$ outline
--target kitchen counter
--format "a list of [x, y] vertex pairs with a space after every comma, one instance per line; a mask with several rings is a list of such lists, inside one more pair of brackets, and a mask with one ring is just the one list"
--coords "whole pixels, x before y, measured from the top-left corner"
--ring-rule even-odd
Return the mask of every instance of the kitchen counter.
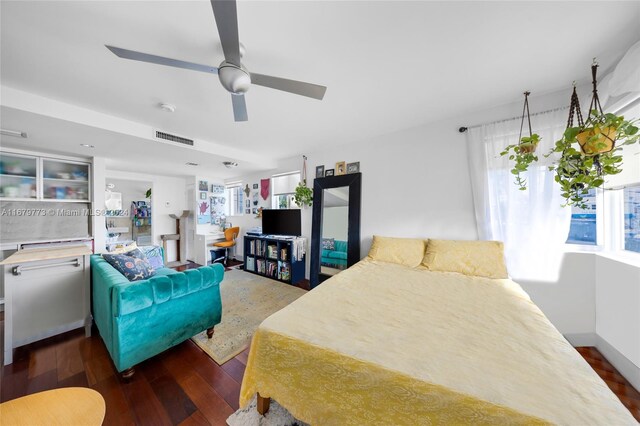
[[77, 256], [83, 256], [92, 254], [91, 249], [85, 245], [77, 245], [73, 246], [69, 246], [31, 249], [26, 249], [18, 251], [2, 261], [0, 265], [7, 265], [21, 263], [38, 261], [59, 259]]

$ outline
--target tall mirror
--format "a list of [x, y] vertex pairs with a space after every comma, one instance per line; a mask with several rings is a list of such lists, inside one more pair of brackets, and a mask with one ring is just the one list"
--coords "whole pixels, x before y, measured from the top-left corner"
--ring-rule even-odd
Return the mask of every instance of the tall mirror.
[[360, 203], [361, 173], [315, 179], [314, 186], [310, 282], [312, 288], [334, 275], [358, 262], [360, 255]]

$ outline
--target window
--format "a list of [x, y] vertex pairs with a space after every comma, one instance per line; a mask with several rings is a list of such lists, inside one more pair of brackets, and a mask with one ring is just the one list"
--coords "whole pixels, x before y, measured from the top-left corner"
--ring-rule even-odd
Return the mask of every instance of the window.
[[226, 216], [241, 215], [243, 214], [243, 199], [244, 194], [242, 188], [241, 183], [228, 184], [226, 188], [227, 193], [227, 197], [228, 202], [225, 208], [225, 212]]
[[624, 196], [624, 249], [640, 253], [640, 185], [625, 188], [623, 198]]
[[573, 206], [572, 208], [571, 223], [568, 237], [566, 243], [570, 244], [593, 245], [597, 245], [597, 231], [596, 192], [593, 188], [584, 199], [585, 204], [587, 204], [587, 208], [583, 209]]
[[300, 208], [295, 204], [294, 197], [295, 189], [300, 181], [301, 174], [298, 171], [279, 175], [272, 176], [272, 209], [287, 209]]

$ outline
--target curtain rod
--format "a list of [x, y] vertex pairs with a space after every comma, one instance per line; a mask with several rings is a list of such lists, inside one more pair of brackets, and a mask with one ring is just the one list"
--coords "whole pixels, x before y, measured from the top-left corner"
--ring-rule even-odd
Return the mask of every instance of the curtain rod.
[[[522, 115], [510, 118], [496, 121], [467, 127], [463, 126], [458, 129], [460, 133], [464, 133], [469, 129], [477, 128], [485, 125], [496, 124], [515, 120], [522, 119]], [[531, 116], [535, 116], [543, 114], [546, 114], [562, 110], [570, 108], [568, 106], [565, 106], [552, 109], [531, 114]]]

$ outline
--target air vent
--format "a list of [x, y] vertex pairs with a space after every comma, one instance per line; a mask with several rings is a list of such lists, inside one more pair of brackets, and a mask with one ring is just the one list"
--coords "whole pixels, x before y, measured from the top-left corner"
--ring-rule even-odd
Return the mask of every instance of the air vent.
[[186, 138], [160, 131], [156, 131], [154, 136], [158, 139], [165, 140], [186, 145], [193, 146], [195, 142], [191, 139]]

